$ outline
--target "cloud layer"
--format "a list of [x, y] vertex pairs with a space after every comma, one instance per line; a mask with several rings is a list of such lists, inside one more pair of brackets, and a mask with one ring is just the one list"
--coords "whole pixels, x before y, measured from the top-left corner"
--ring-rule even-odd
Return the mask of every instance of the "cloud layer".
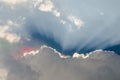
[[58, 52], [51, 48], [46, 46], [42, 46], [39, 50], [39, 51], [40, 52], [35, 55], [30, 54], [26, 55], [19, 60], [15, 61], [16, 60], [9, 60], [9, 64], [7, 67], [3, 67], [10, 71], [7, 72], [7, 79], [4, 80], [21, 80], [22, 77], [22, 80], [49, 80], [68, 80], [66, 79], [73, 80], [102, 80], [119, 80], [120, 78], [119, 73], [120, 75], [120, 68], [119, 70], [120, 62], [120, 56], [119, 56], [112, 52], [109, 52], [100, 50], [89, 53], [88, 57], [85, 58], [81, 56], [78, 57], [74, 55], [74, 57], [70, 57], [62, 58], [60, 57]]

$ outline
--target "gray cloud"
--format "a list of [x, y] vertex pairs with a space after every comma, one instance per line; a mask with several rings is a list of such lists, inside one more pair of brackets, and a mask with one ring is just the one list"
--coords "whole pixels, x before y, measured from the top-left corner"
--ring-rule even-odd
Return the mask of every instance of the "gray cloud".
[[12, 79], [17, 80], [21, 80], [22, 77], [22, 80], [37, 80], [39, 76], [38, 75], [35, 71], [33, 71], [30, 67], [25, 64], [22, 64], [18, 59], [18, 61], [12, 56], [14, 55], [18, 53], [19, 53], [18, 47], [19, 48], [21, 47], [19, 46], [18, 46], [14, 47], [16, 46], [7, 45], [7, 47], [5, 48], [0, 48], [0, 56], [1, 54], [0, 59], [0, 74], [1, 72], [0, 76], [0, 80], [14, 80]]
[[100, 51], [95, 51], [90, 53], [89, 57], [84, 59], [85, 58], [80, 57], [76, 58], [60, 58], [60, 57], [57, 52], [56, 53], [53, 49], [46, 47], [42, 48], [41, 48], [39, 53], [33, 56], [34, 55], [27, 55], [21, 58], [22, 59], [18, 62], [20, 63], [19, 66], [15, 64], [13, 70], [11, 70], [8, 74], [8, 80], [14, 80], [12, 79], [19, 80], [21, 79], [21, 76], [23, 80], [49, 80], [68, 80], [66, 79], [73, 80], [102, 80], [119, 80], [120, 78], [119, 76], [120, 72], [119, 65], [120, 67], [120, 56], [117, 55], [112, 52]]

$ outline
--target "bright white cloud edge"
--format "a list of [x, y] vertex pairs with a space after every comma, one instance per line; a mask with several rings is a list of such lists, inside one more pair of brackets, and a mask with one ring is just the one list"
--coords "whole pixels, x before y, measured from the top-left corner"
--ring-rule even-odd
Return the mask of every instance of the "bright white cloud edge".
[[24, 57], [28, 55], [34, 55], [32, 56], [39, 54], [39, 52], [43, 50], [44, 48], [48, 48], [54, 51], [54, 53], [58, 54], [60, 58], [83, 58], [84, 59], [89, 58], [89, 56], [95, 53], [99, 53], [100, 52], [101, 53], [102, 52], [115, 54], [115, 52], [113, 51], [105, 51], [101, 49], [93, 51], [94, 52], [86, 53], [87, 54], [79, 53], [75, 52], [72, 57], [68, 55], [64, 55], [64, 54], [59, 52], [55, 49], [46, 45], [42, 45], [39, 49], [30, 51], [30, 52], [23, 53], [23, 56], [21, 57]]

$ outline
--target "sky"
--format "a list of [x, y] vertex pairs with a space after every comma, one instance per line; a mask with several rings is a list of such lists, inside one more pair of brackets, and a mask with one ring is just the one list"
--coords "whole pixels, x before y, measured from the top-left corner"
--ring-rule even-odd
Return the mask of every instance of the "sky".
[[119, 33], [120, 27], [120, 22], [119, 24], [120, 16], [119, 6], [120, 1], [118, 0], [72, 0], [32, 0], [0, 0], [0, 58], [0, 73], [5, 73], [0, 75], [0, 79], [5, 80], [19, 80], [21, 76], [25, 80], [41, 80], [39, 79], [46, 80], [68, 80], [66, 79], [73, 80], [101, 80], [120, 80], [119, 73], [120, 73], [119, 69], [120, 57], [119, 58], [120, 50], [120, 37]]
[[[57, 49], [58, 51], [63, 52], [66, 54], [73, 54], [74, 52], [85, 53], [99, 49], [108, 49], [108, 47], [112, 47], [120, 44], [120, 40], [119, 29], [120, 29], [119, 24], [119, 12], [120, 14], [119, 7], [119, 1], [117, 0], [112, 1], [114, 0], [109, 1], [105, 0], [100, 1], [100, 0], [95, 1], [95, 0], [90, 1], [86, 0], [87, 1], [80, 0], [72, 1], [65, 0], [67, 1], [61, 0], [63, 1], [45, 0], [29, 0], [31, 1], [23, 0], [19, 1], [13, 0], [1, 0], [0, 2], [1, 6], [0, 8], [1, 14], [0, 18], [1, 26], [4, 26], [0, 28], [1, 32], [1, 33], [0, 37], [5, 39], [9, 41], [11, 43], [23, 41], [24, 42], [27, 40], [35, 40], [39, 41], [39, 43], [43, 42], [47, 45]], [[10, 27], [7, 29], [3, 29], [6, 27]], [[9, 39], [10, 35], [13, 38]], [[4, 36], [7, 35], [7, 37]], [[10, 26], [15, 26], [13, 27]], [[48, 41], [50, 40], [51, 42]]]

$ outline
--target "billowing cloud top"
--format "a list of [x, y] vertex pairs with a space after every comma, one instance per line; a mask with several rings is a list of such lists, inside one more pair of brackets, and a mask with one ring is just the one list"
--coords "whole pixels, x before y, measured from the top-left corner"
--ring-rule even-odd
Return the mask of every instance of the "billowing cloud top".
[[[64, 58], [58, 55], [60, 53], [50, 47], [45, 46], [41, 46], [40, 50], [39, 48], [37, 54], [31, 53], [36, 51], [34, 51], [34, 50], [28, 54], [23, 56], [20, 60], [14, 61], [10, 60], [6, 62], [8, 66], [8, 62], [9, 62], [9, 66], [3, 68], [7, 68], [5, 69], [0, 70], [5, 72], [5, 75], [3, 74], [5, 77], [4, 78], [8, 78], [4, 80], [21, 80], [22, 77], [22, 80], [49, 80], [69, 80], [91, 80], [112, 80], [119, 80], [120, 78], [119, 73], [120, 75], [119, 65], [120, 67], [120, 56], [117, 55], [112, 52], [110, 52], [99, 50], [89, 53], [89, 54], [86, 58], [81, 55], [77, 56], [74, 56], [77, 54], [75, 53], [73, 57], [68, 57]], [[6, 70], [9, 69], [9, 71]], [[6, 76], [7, 74], [7, 77]]]

